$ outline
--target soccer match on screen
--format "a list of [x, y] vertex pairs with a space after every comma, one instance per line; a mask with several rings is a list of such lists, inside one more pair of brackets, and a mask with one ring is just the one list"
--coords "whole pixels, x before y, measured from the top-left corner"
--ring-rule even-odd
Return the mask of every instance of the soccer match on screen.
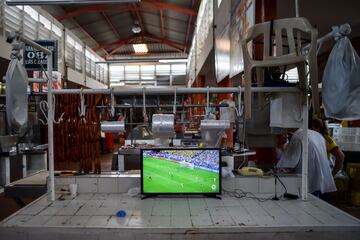
[[219, 150], [159, 150], [153, 149], [155, 150], [143, 150], [143, 193], [196, 193], [203, 194], [218, 193], [220, 192], [219, 165]]

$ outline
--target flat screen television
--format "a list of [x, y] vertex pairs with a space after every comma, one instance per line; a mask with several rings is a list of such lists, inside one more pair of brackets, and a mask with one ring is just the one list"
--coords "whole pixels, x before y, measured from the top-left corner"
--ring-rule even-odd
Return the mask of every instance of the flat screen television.
[[143, 196], [164, 195], [201, 195], [216, 196], [221, 194], [221, 150], [214, 148], [195, 149], [191, 148], [159, 148], [155, 149], [141, 149], [141, 192]]

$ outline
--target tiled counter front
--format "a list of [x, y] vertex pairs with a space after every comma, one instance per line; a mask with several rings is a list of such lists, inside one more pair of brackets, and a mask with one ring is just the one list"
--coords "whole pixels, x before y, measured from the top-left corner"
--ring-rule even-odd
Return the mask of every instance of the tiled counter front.
[[[129, 189], [137, 187], [140, 188], [141, 181], [140, 175], [136, 174], [127, 175], [125, 174], [103, 174], [101, 175], [88, 175], [69, 177], [56, 177], [55, 183], [57, 191], [64, 189], [68, 189], [68, 185], [72, 183], [78, 184], [78, 193], [126, 193]], [[249, 177], [237, 176], [233, 178], [222, 179], [222, 189], [229, 191], [233, 191], [236, 189], [246, 192], [257, 193], [274, 193], [275, 189], [275, 182], [273, 177]], [[291, 175], [289, 176], [281, 176], [280, 178], [287, 188], [288, 192], [299, 195], [301, 187], [301, 177], [297, 175]], [[285, 191], [278, 181], [277, 188], [278, 193]]]

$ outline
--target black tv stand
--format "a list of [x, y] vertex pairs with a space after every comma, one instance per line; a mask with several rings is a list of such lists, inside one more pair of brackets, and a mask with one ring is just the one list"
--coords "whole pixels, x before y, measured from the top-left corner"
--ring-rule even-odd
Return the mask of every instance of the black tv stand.
[[213, 198], [221, 200], [222, 199], [221, 196], [209, 194], [208, 196], [208, 194], [204, 194], [203, 196], [211, 198]]
[[142, 195], [141, 197], [141, 201], [142, 200], [149, 198], [159, 196], [157, 195]]
[[216, 195], [212, 194], [205, 194], [193, 195], [189, 195], [183, 194], [185, 195], [143, 195], [141, 196], [141, 200], [143, 200], [149, 198], [161, 196], [162, 197], [171, 198], [175, 198], [198, 197], [204, 197], [213, 198], [221, 200], [222, 199], [221, 196]]

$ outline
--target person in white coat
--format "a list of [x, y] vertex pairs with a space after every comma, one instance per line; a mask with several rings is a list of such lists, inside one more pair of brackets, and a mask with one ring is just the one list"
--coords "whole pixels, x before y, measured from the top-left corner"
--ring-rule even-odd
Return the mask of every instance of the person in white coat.
[[[336, 186], [332, 176], [330, 167], [328, 162], [325, 141], [321, 134], [312, 130], [308, 130], [308, 191], [314, 195], [326, 200], [323, 194], [336, 191]], [[286, 172], [302, 173], [302, 146], [303, 130], [298, 128], [293, 134], [280, 159], [277, 164], [277, 168]]]

